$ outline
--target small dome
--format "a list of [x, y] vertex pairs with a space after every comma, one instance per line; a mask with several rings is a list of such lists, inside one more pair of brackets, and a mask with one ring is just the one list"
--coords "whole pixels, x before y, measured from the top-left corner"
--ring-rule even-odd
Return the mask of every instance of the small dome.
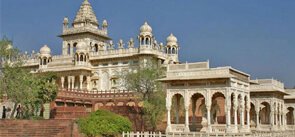
[[43, 55], [50, 55], [51, 53], [51, 49], [46, 45], [44, 45], [40, 50], [40, 54]]
[[76, 51], [79, 52], [86, 52], [87, 50], [87, 46], [85, 42], [79, 42], [76, 47]]
[[152, 33], [152, 30], [151, 25], [150, 27], [146, 21], [140, 28], [140, 32], [143, 33], [149, 32], [147, 33]]
[[171, 43], [169, 42], [173, 43], [171, 42], [176, 43], [177, 43], [177, 39], [172, 33], [167, 37], [166, 41], [167, 39], [167, 43]]

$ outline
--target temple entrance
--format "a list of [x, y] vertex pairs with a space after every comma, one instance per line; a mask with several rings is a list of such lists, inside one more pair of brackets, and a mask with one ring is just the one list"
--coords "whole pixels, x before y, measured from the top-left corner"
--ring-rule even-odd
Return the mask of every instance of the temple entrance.
[[205, 99], [203, 95], [198, 93], [194, 94], [193, 94], [191, 98], [190, 111], [191, 109], [190, 118], [190, 131], [196, 132], [200, 132], [203, 128], [207, 126], [207, 118], [206, 111]]
[[213, 94], [212, 98], [211, 111], [211, 123], [214, 124], [226, 124], [225, 113], [225, 97], [222, 93], [218, 92], [214, 94]]
[[183, 96], [179, 94], [175, 94], [172, 98], [172, 110], [171, 108], [172, 114], [171, 112], [172, 120], [172, 124], [182, 124], [186, 123], [183, 121], [185, 121], [184, 114], [184, 100]]
[[270, 108], [270, 104], [266, 102], [262, 102], [264, 103], [261, 103], [261, 107], [259, 115], [260, 119], [259, 117], [260, 120], [260, 123], [263, 124], [267, 125], [270, 124], [270, 110], [271, 112]]

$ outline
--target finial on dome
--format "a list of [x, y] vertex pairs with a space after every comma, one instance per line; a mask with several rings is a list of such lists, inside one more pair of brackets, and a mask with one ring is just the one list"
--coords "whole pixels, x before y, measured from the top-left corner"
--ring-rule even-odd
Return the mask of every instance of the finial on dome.
[[109, 27], [108, 26], [107, 20], [103, 20], [102, 27], [107, 28], [105, 27]]

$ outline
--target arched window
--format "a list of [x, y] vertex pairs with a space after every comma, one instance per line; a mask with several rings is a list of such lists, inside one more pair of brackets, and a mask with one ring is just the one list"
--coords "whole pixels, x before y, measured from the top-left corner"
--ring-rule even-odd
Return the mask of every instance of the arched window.
[[144, 38], [140, 38], [141, 44], [142, 45], [144, 45]]
[[73, 46], [73, 53], [76, 53], [76, 49], [77, 43], [74, 43]]
[[79, 61], [79, 56], [80, 55], [76, 54], [76, 60]]
[[95, 52], [98, 52], [98, 45], [96, 44], [95, 43], [94, 48]]
[[70, 55], [71, 46], [68, 42], [67, 49], [67, 54]]
[[43, 65], [47, 65], [47, 62], [45, 57], [43, 60]]
[[83, 55], [80, 55], [80, 61], [83, 61]]
[[172, 48], [172, 54], [175, 54], [175, 48]]
[[146, 45], [150, 45], [150, 43], [149, 38], [146, 38], [145, 43]]

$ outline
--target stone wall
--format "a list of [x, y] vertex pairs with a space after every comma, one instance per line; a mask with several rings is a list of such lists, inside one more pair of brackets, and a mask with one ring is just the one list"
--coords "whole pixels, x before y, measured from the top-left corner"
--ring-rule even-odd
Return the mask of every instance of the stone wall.
[[15, 137], [19, 136], [26, 137], [84, 137], [83, 135], [78, 132], [78, 126], [71, 120], [0, 120], [0, 136], [3, 137]]

